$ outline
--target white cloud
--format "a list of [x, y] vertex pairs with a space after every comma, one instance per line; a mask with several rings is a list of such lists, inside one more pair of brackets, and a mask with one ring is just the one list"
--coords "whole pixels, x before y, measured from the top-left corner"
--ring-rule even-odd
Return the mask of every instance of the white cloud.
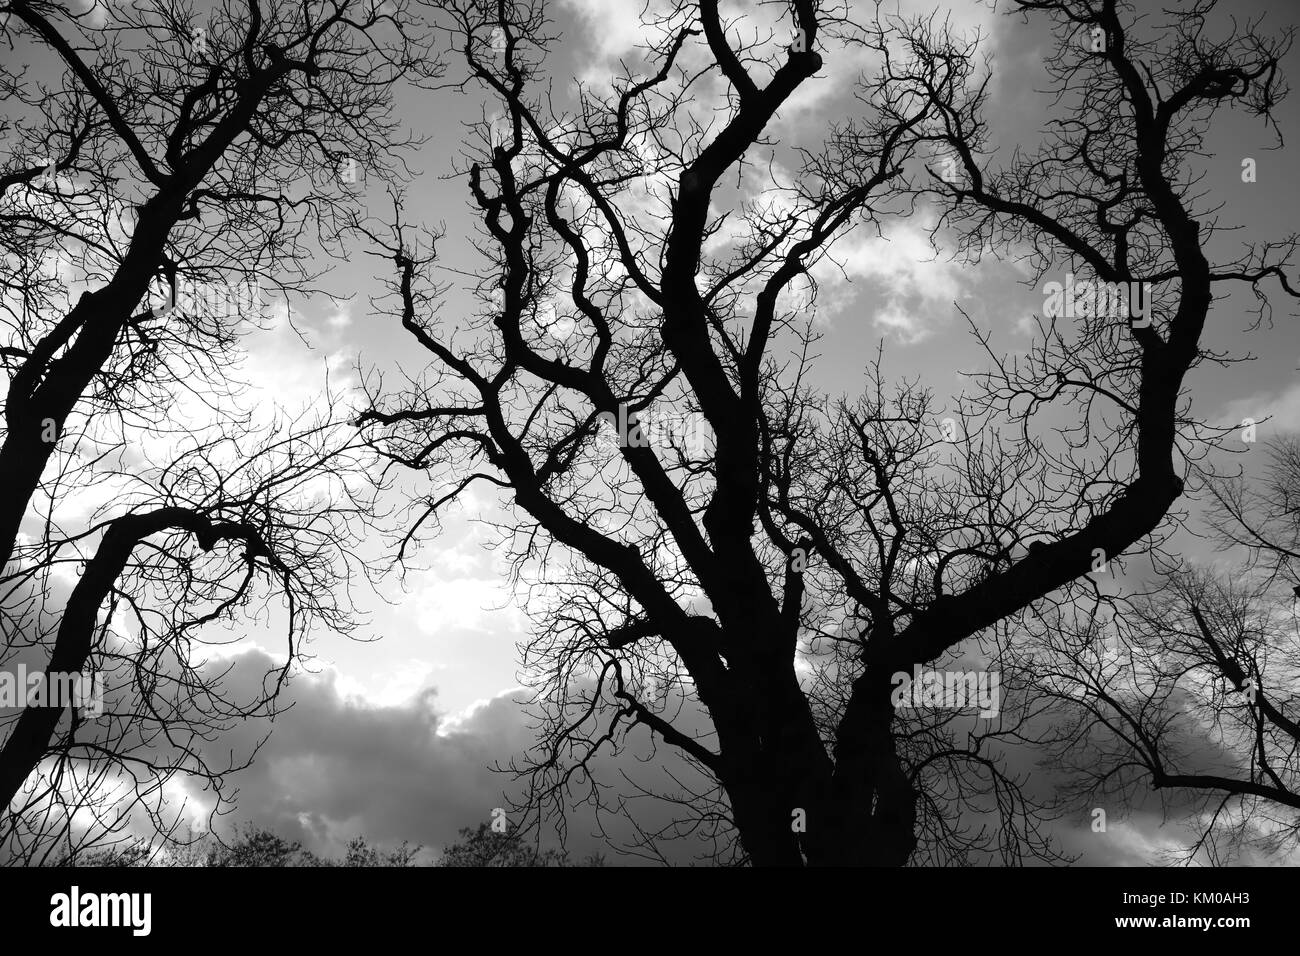
[[[311, 406], [325, 390], [327, 382], [335, 392], [353, 385], [350, 368], [353, 357], [346, 349], [322, 352], [298, 333], [304, 316], [292, 312], [286, 300], [277, 298], [267, 306], [270, 319], [267, 328], [249, 331], [244, 346], [245, 354], [235, 374], [254, 389], [255, 407], [268, 410], [277, 407], [293, 411]], [[339, 330], [351, 320], [346, 306], [340, 306], [324, 320], [330, 330]]]
[[1295, 383], [1279, 392], [1260, 392], [1245, 398], [1227, 403], [1222, 412], [1212, 420], [1213, 424], [1232, 428], [1245, 419], [1250, 419], [1259, 424], [1257, 430], [1259, 440], [1264, 441], [1271, 435], [1300, 430], [1300, 383]]
[[641, 14], [644, 7], [642, 0], [563, 0], [563, 4], [577, 16], [583, 29], [583, 40], [596, 56], [588, 60], [590, 65], [582, 78], [585, 82], [608, 83], [609, 67], [635, 54], [638, 45], [654, 39], [655, 33], [641, 24]]
[[340, 304], [338, 308], [326, 318], [326, 324], [330, 329], [339, 330], [347, 327], [352, 323], [352, 319], [348, 305], [344, 304]]
[[441, 579], [428, 574], [407, 603], [420, 631], [426, 634], [437, 634], [455, 629], [517, 633], [524, 624], [519, 608], [515, 605], [508, 584], [501, 578], [482, 579], [469, 577]]
[[877, 326], [886, 332], [893, 333], [900, 342], [907, 345], [916, 344], [930, 336], [931, 331], [917, 314], [905, 310], [895, 301], [891, 301], [875, 315], [874, 321]]
[[835, 258], [841, 262], [850, 279], [861, 276], [878, 281], [894, 296], [916, 296], [935, 302], [951, 302], [959, 297], [961, 290], [961, 265], [940, 256], [930, 244], [929, 231], [933, 222], [924, 220], [920, 222], [908, 221], [890, 225], [879, 235], [861, 230], [847, 237], [843, 243], [837, 245]]
[[881, 296], [874, 301], [873, 323], [910, 345], [927, 338], [951, 311], [952, 304], [965, 296], [962, 266], [936, 253], [929, 242], [930, 221], [924, 219], [887, 225], [879, 235], [862, 228], [845, 236], [833, 246], [831, 255], [817, 262], [811, 271], [819, 286], [819, 316], [830, 319], [843, 312], [861, 311], [859, 281], [865, 280]]
[[341, 673], [337, 675], [337, 685], [341, 693], [347, 698], [370, 706], [395, 707], [409, 702], [430, 686], [430, 678], [440, 668], [429, 661], [414, 656], [396, 663], [397, 670], [375, 675], [369, 686]]

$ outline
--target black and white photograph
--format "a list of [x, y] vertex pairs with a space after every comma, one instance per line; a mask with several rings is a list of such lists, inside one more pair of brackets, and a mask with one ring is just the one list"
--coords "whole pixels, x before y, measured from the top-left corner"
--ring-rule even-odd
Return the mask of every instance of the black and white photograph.
[[[178, 942], [196, 926], [195, 901], [228, 892], [298, 908], [329, 890], [395, 939], [467, 890], [675, 905], [742, 892], [741, 875], [680, 875], [682, 869], [890, 868], [861, 878], [863, 915], [881, 925], [925, 927], [937, 897], [992, 886], [999, 918], [1028, 927], [1051, 898], [1077, 900], [1054, 934], [1240, 944], [1286, 920], [1300, 848], [1300, 110], [1293, 0], [0, 0], [0, 904], [13, 928], [68, 939]], [[821, 894], [823, 885], [786, 873], [779, 893]]]

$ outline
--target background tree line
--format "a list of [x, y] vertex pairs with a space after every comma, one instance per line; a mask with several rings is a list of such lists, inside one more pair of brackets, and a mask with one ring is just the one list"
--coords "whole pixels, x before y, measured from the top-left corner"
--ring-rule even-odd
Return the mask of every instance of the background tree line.
[[[370, 844], [363, 836], [351, 840], [341, 858], [324, 857], [304, 849], [299, 841], [287, 841], [266, 828], [248, 824], [223, 841], [208, 833], [196, 837], [191, 831], [182, 842], [172, 841], [160, 846], [146, 840], [106, 849], [93, 850], [76, 859], [59, 861], [61, 865], [108, 867], [169, 866], [196, 867], [408, 867], [420, 865], [421, 847], [404, 844], [386, 849]], [[567, 851], [555, 847], [541, 848], [518, 831], [498, 832], [485, 822], [475, 829], [463, 828], [460, 841], [446, 847], [434, 858], [433, 865], [444, 867], [525, 867], [604, 866], [603, 857], [595, 854], [575, 864]]]

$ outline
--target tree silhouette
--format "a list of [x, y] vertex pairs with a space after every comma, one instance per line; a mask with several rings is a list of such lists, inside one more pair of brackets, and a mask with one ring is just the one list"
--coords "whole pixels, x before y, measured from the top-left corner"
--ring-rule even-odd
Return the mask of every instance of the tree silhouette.
[[[51, 672], [95, 671], [107, 680], [106, 714], [96, 722], [63, 706], [27, 706], [0, 719], [0, 846], [10, 859], [45, 859], [117, 831], [136, 805], [160, 814], [161, 786], [176, 769], [197, 773], [219, 793], [222, 770], [201, 758], [200, 744], [232, 721], [268, 711], [313, 621], [346, 631], [347, 528], [363, 502], [352, 498], [345, 479], [360, 465], [332, 425], [332, 406], [309, 418], [271, 422], [253, 413], [232, 370], [242, 335], [263, 317], [266, 298], [312, 291], [311, 256], [334, 251], [338, 226], [357, 200], [339, 165], [358, 164], [378, 178], [400, 174], [391, 93], [402, 78], [428, 76], [405, 3], [220, 3], [201, 14], [180, 5], [113, 5], [106, 23], [47, 0], [8, 0], [0, 5], [0, 42], [20, 56], [58, 64], [57, 81], [38, 87], [8, 52], [3, 68], [5, 150], [0, 168], [0, 245], [5, 256], [0, 357], [7, 379], [0, 461], [0, 564], [3, 568], [1, 660]], [[287, 619], [286, 663], [250, 702], [223, 695], [222, 667], [203, 664], [204, 627], [260, 605]]]
[[[965, 661], [995, 671], [1029, 614], [1090, 594], [1095, 564], [1154, 547], [1195, 463], [1222, 433], [1200, 426], [1185, 406], [1184, 375], [1208, 356], [1198, 342], [1217, 289], [1232, 282], [1256, 290], [1284, 277], [1294, 243], [1254, 245], [1239, 260], [1213, 265], [1192, 163], [1215, 110], [1239, 105], [1268, 120], [1282, 90], [1277, 65], [1291, 38], [1265, 39], [1252, 26], [1212, 40], [1206, 2], [1171, 15], [1151, 40], [1129, 7], [1108, 0], [1017, 3], [1054, 25], [1057, 51], [1048, 65], [1067, 115], [1035, 155], [1017, 151], [995, 172], [983, 112], [988, 86], [973, 53], [930, 19], [856, 22], [835, 7], [795, 0], [789, 45], [724, 22], [716, 2], [678, 3], [654, 14], [653, 67], [556, 107], [546, 88], [547, 23], [542, 6], [501, 2], [451, 8], [469, 76], [500, 104], [464, 172], [482, 223], [481, 311], [452, 325], [437, 315], [441, 289], [429, 276], [437, 239], [407, 225], [400, 200], [392, 223], [363, 222], [358, 229], [396, 268], [386, 307], [429, 355], [430, 368], [397, 392], [372, 379], [373, 407], [358, 422], [395, 465], [430, 472], [437, 489], [415, 506], [398, 554], [465, 489], [482, 481], [506, 491], [518, 520], [498, 525], [535, 624], [525, 651], [543, 736], [531, 763], [533, 809], [607, 798], [590, 762], [640, 725], [682, 752], [707, 782], [679, 799], [715, 829], [735, 827], [745, 859], [760, 865], [886, 864], [1048, 854], [1033, 803], [999, 764], [1000, 739], [1023, 739], [1042, 701], [1025, 685], [995, 721], [896, 706], [897, 676]], [[1024, 362], [997, 357], [946, 423], [932, 394], [913, 383], [888, 384], [879, 358], [861, 398], [836, 402], [809, 384], [816, 337], [807, 309], [817, 290], [809, 271], [848, 229], [868, 227], [931, 202], [969, 262], [991, 249], [1027, 256], [1036, 282], [1070, 273], [1151, 295], [1152, 320], [1131, 322], [1110, 307], [1044, 316], [1039, 343]], [[877, 65], [856, 90], [865, 115], [833, 122], [824, 144], [775, 143], [773, 118], [821, 67], [819, 49], [833, 41], [871, 48]], [[1054, 436], [1039, 424], [1049, 407], [1074, 419]], [[994, 814], [994, 827], [968, 826], [964, 809]], [[718, 111], [706, 122], [691, 107], [694, 96]], [[754, 187], [779, 201], [748, 200]]]
[[1300, 727], [1294, 716], [1298, 698], [1293, 688], [1300, 663], [1294, 640], [1300, 552], [1295, 494], [1300, 485], [1300, 442], [1289, 436], [1268, 447], [1268, 465], [1259, 480], [1222, 480], [1210, 486], [1217, 546], [1235, 559], [1227, 568], [1194, 568], [1181, 561], [1166, 567], [1150, 589], [1113, 597], [1079, 614], [1040, 648], [1033, 661], [1042, 690], [1060, 700], [1065, 718], [1056, 752], [1075, 775], [1074, 786], [1086, 799], [1129, 803], [1151, 787], [1170, 803], [1192, 804], [1185, 816], [1200, 833], [1179, 855], [1189, 863], [1204, 858], [1217, 866], [1253, 849], [1268, 854], [1293, 845], [1300, 828], [1300, 766], [1297, 762]]

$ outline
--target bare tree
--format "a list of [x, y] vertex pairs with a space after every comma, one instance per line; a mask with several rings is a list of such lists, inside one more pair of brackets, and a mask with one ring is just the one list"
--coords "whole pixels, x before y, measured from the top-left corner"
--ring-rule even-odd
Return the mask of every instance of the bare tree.
[[[1174, 19], [1159, 41], [1139, 42], [1128, 9], [1111, 2], [1018, 3], [1058, 24], [1052, 73], [1072, 115], [1036, 156], [1015, 155], [993, 174], [982, 113], [987, 90], [970, 45], [957, 43], [931, 20], [853, 22], [844, 10], [807, 0], [793, 2], [790, 42], [723, 19], [713, 0], [654, 7], [645, 17], [659, 32], [646, 75], [623, 75], [559, 108], [544, 85], [549, 25], [542, 5], [499, 2], [453, 6], [453, 29], [475, 82], [498, 104], [464, 173], [482, 222], [481, 312], [453, 323], [437, 315], [441, 289], [428, 278], [435, 247], [402, 219], [360, 228], [397, 267], [390, 307], [430, 358], [431, 369], [394, 393], [374, 379], [375, 407], [360, 419], [394, 464], [430, 472], [440, 487], [416, 505], [401, 550], [468, 486], [481, 481], [507, 490], [518, 520], [499, 526], [536, 623], [524, 659], [535, 679], [542, 737], [532, 765], [533, 806], [607, 792], [590, 774], [593, 758], [639, 725], [685, 754], [697, 773], [674, 799], [700, 811], [707, 839], [734, 826], [744, 858], [758, 865], [886, 864], [1048, 854], [1036, 806], [998, 761], [1004, 747], [1030, 735], [1041, 702], [1028, 688], [994, 719], [898, 708], [898, 675], [963, 660], [994, 671], [1028, 611], [1089, 593], [1094, 562], [1148, 547], [1184, 488], [1188, 441], [1213, 440], [1185, 415], [1183, 375], [1205, 357], [1197, 343], [1218, 283], [1282, 280], [1292, 245], [1258, 247], [1227, 266], [1210, 265], [1187, 168], [1214, 107], [1239, 103], [1268, 118], [1280, 90], [1276, 64], [1290, 37], [1269, 43], [1250, 30], [1213, 43], [1202, 28], [1206, 4]], [[1093, 312], [1044, 322], [1041, 343], [1025, 364], [998, 358], [944, 423], [934, 396], [913, 382], [887, 386], [878, 360], [862, 399], [837, 402], [813, 388], [812, 268], [849, 228], [869, 228], [924, 201], [938, 204], [971, 261], [991, 247], [1028, 257], [1039, 279], [1070, 267], [1112, 283], [1158, 284], [1159, 316], [1145, 328]], [[879, 66], [857, 90], [866, 114], [833, 124], [825, 144], [780, 144], [769, 139], [774, 117], [821, 67], [820, 49], [832, 42], [867, 45]], [[1037, 424], [1053, 404], [1076, 417], [1055, 446]], [[1095, 26], [1104, 35], [1099, 54], [1078, 40]], [[955, 176], [942, 170], [935, 147], [950, 151]], [[970, 826], [974, 814], [993, 814], [995, 827]]]
[[1251, 850], [1269, 854], [1293, 847], [1300, 832], [1300, 724], [1295, 717], [1300, 700], [1294, 689], [1300, 665], [1296, 642], [1298, 569], [1296, 488], [1300, 480], [1300, 445], [1293, 436], [1272, 444], [1264, 473], [1256, 482], [1240, 477], [1211, 484], [1211, 522], [1219, 550], [1232, 555], [1227, 567], [1196, 568], [1180, 562], [1164, 569], [1150, 589], [1111, 598], [1057, 630], [1035, 656], [1037, 680], [1062, 703], [1064, 735], [1057, 749], [1074, 774], [1074, 787], [1089, 799], [1126, 807], [1152, 788], [1161, 794], [1167, 812], [1197, 833], [1180, 855], [1187, 863], [1203, 859], [1218, 865]]
[[[0, 770], [1, 839], [7, 852], [33, 859], [120, 828], [132, 805], [155, 797], [175, 769], [193, 770], [218, 789], [222, 770], [198, 760], [198, 743], [235, 718], [266, 712], [313, 623], [346, 628], [347, 525], [357, 509], [348, 440], [331, 428], [332, 407], [311, 420], [270, 421], [247, 405], [233, 368], [243, 333], [263, 320], [267, 293], [304, 294], [314, 289], [310, 258], [334, 251], [339, 225], [356, 202], [356, 168], [380, 179], [401, 174], [399, 130], [390, 110], [395, 84], [428, 74], [405, 3], [219, 3], [199, 11], [186, 4], [123, 4], [79, 14], [57, 2], [10, 0], [0, 5], [0, 42], [17, 54], [57, 65], [54, 82], [40, 85], [6, 65], [0, 205], [4, 267], [2, 360], [7, 378], [0, 462], [0, 563], [3, 567], [3, 661], [27, 661], [49, 673], [101, 669], [110, 680], [107, 717], [94, 724], [64, 706], [26, 706], [4, 717]], [[287, 622], [286, 664], [251, 702], [222, 695], [220, 666], [204, 660], [205, 634], [260, 602]], [[88, 831], [71, 822], [103, 813]]]

